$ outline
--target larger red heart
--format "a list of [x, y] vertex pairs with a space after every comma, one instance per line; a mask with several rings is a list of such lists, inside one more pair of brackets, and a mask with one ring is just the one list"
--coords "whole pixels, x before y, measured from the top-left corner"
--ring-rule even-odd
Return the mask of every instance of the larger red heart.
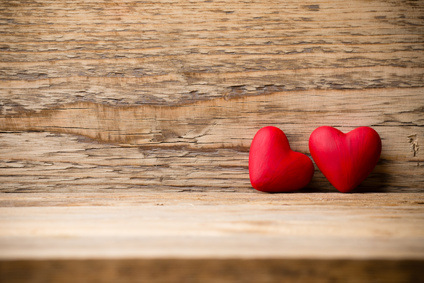
[[277, 128], [272, 126], [261, 128], [255, 135], [251, 144], [249, 155], [249, 175], [252, 186], [257, 190], [267, 192], [285, 192], [297, 190], [307, 185], [312, 178], [314, 171], [314, 167], [310, 158], [303, 154], [291, 150], [288, 140], [284, 132]]
[[346, 134], [332, 127], [326, 126], [322, 126], [313, 131], [309, 140], [309, 148], [313, 159], [320, 170], [333, 186], [341, 192], [349, 192], [359, 185], [374, 169], [380, 157], [382, 145], [380, 137], [376, 131], [369, 127], [359, 127]]

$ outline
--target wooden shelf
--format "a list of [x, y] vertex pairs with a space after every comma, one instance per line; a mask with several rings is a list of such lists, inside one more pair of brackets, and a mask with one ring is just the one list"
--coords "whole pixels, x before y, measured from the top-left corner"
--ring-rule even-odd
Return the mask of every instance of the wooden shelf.
[[[323, 192], [311, 193], [269, 194], [252, 191], [166, 191], [124, 192], [117, 190], [110, 193], [62, 193], [2, 194], [0, 198], [0, 264], [3, 275], [9, 278], [22, 279], [24, 269], [51, 281], [54, 276], [66, 276], [56, 270], [58, 265], [62, 271], [78, 270], [82, 273], [87, 272], [88, 278], [110, 282], [118, 278], [116, 274], [106, 280], [102, 275], [88, 275], [86, 264], [103, 271], [116, 272], [129, 269], [148, 281], [159, 282], [170, 280], [171, 275], [148, 270], [157, 264], [181, 280], [191, 275], [202, 281], [208, 276], [217, 279], [233, 278], [228, 282], [238, 282], [244, 278], [266, 280], [264, 272], [271, 276], [271, 283], [285, 278], [311, 280], [312, 276], [304, 273], [321, 274], [325, 280], [349, 275], [356, 279], [373, 280], [382, 276], [390, 282], [408, 281], [412, 278], [423, 278], [421, 272], [424, 261], [424, 195], [420, 193], [357, 193], [347, 194]], [[389, 278], [386, 274], [388, 265], [391, 269]], [[215, 274], [216, 269], [221, 270], [221, 274]], [[236, 278], [241, 271], [244, 275]]]

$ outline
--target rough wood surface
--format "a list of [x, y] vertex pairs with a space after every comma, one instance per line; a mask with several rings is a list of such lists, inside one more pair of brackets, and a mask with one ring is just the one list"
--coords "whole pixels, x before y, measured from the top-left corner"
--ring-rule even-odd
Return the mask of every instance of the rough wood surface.
[[[347, 131], [359, 126], [373, 126], [383, 138], [382, 160], [373, 174], [361, 187], [366, 190], [421, 190], [424, 186], [423, 158], [419, 151], [419, 142], [423, 139], [424, 109], [424, 40], [423, 1], [330, 1], [326, 2], [272, 1], [245, 2], [241, 1], [127, 1], [39, 2], [5, 1], [0, 4], [0, 33], [0, 117], [2, 169], [0, 173], [1, 191], [56, 191], [115, 187], [129, 188], [146, 186], [179, 187], [248, 188], [247, 159], [250, 142], [257, 129], [267, 125], [275, 125], [285, 131], [294, 149], [308, 154], [307, 142], [311, 132], [320, 125], [331, 125]], [[321, 190], [334, 190], [318, 171], [310, 188]]]
[[411, 88], [423, 86], [423, 1], [334, 1], [187, 1], [87, 1], [55, 2], [44, 1], [2, 1], [1, 8], [1, 87], [4, 91], [2, 114], [43, 109], [59, 104], [86, 101], [116, 105], [138, 104], [173, 105], [215, 98], [266, 94], [278, 91], [325, 89]]
[[[349, 2], [263, 1], [250, 2], [238, 1], [125, 1], [39, 2], [3, 1], [0, 5], [0, 108], [1, 153], [0, 191], [48, 191], [95, 190], [101, 188], [117, 187], [130, 189], [136, 187], [249, 188], [247, 156], [251, 139], [258, 129], [267, 125], [279, 126], [287, 135], [293, 149], [308, 154], [307, 140], [317, 126], [328, 125], [347, 131], [359, 126], [373, 126], [380, 134], [383, 141], [382, 159], [376, 170], [358, 190], [399, 191], [421, 191], [424, 187], [423, 157], [419, 150], [424, 134], [424, 38], [423, 1], [353, 1]], [[334, 190], [318, 170], [309, 190]]]
[[[131, 1], [58, 1], [40, 0], [36, 1], [0, 1], [0, 281], [22, 281], [19, 271], [26, 268], [33, 282], [50, 282], [72, 270], [88, 275], [84, 264], [110, 274], [109, 279], [128, 270], [130, 279], [135, 279], [137, 266], [148, 268], [157, 265], [191, 278], [185, 282], [206, 281], [204, 276], [215, 274], [225, 282], [281, 282], [281, 278], [330, 281], [348, 275], [370, 282], [420, 282], [424, 256], [424, 159], [421, 146], [424, 137], [424, 1], [293, 1]], [[258, 129], [272, 124], [285, 131], [293, 149], [308, 154], [308, 136], [317, 126], [328, 125], [347, 131], [359, 126], [371, 126], [381, 135], [383, 143], [381, 160], [369, 178], [352, 194], [338, 194], [318, 170], [309, 186], [296, 194], [262, 194], [251, 189], [248, 176], [248, 152], [251, 140]], [[152, 282], [157, 273], [153, 270], [146, 281]]]

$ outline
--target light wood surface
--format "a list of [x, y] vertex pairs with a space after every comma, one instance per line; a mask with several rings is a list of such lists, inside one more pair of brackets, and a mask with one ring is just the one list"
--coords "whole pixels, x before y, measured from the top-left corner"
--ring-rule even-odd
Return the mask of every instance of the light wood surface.
[[267, 194], [254, 191], [170, 191], [145, 190], [137, 192], [116, 189], [106, 193], [3, 193], [0, 198], [0, 278], [8, 282], [112, 282], [391, 282], [421, 282], [424, 278], [422, 270], [424, 263], [424, 197], [422, 193], [358, 193], [354, 194], [320, 193]]
[[418, 193], [400, 194], [380, 193], [366, 194], [313, 193], [269, 194], [254, 192], [166, 192], [146, 191], [142, 193], [127, 193], [116, 190], [112, 194], [97, 193], [73, 194], [39, 193], [30, 194], [23, 199], [19, 194], [3, 194], [0, 200], [0, 259], [135, 258], [236, 258], [359, 259], [424, 259], [424, 196]]
[[[179, 282], [250, 282], [423, 282], [424, 242], [424, 161], [422, 149], [424, 118], [424, 1], [334, 1], [178, 1], [58, 1], [0, 1], [0, 282], [67, 282], [72, 269], [79, 282], [116, 282], [123, 273], [129, 283], [141, 278], [147, 282], [173, 281], [165, 274], [173, 274]], [[371, 126], [381, 135], [383, 146], [381, 159], [374, 171], [352, 194], [339, 194], [317, 169], [307, 188], [293, 194], [263, 194], [251, 189], [248, 173], [248, 154], [250, 143], [257, 130], [268, 125], [277, 126], [285, 132], [293, 149], [309, 155], [308, 137], [317, 126], [329, 125], [346, 132], [360, 126]]]

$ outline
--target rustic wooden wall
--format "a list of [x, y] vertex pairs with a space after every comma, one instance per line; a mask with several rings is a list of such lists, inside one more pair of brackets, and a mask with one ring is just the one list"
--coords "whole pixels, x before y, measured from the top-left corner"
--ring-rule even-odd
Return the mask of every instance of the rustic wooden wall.
[[[424, 136], [424, 1], [395, 0], [391, 1], [233, 1], [229, 0], [189, 1], [19, 1], [0, 1], [0, 192], [47, 192], [106, 191], [110, 189], [221, 190], [251, 190], [248, 174], [248, 152], [251, 140], [256, 131], [263, 126], [274, 125], [286, 132], [293, 149], [308, 154], [308, 139], [311, 132], [320, 125], [329, 125], [347, 131], [359, 126], [372, 126], [382, 136], [383, 150], [380, 163], [358, 191], [424, 191], [424, 156], [420, 149]], [[335, 191], [318, 170], [307, 191]]]
[[[0, 0], [0, 282], [66, 282], [77, 279], [82, 282], [165, 282], [422, 282], [424, 261], [424, 51], [424, 1], [392, 0], [311, 1], [283, 0], [159, 0], [152, 1], [110, 0]], [[258, 129], [273, 124], [285, 131], [293, 149], [308, 154], [308, 137], [317, 126], [328, 125], [347, 131], [359, 126], [371, 126], [380, 134], [383, 144], [381, 160], [372, 174], [356, 191], [372, 194], [341, 194], [334, 189], [317, 169], [309, 187], [292, 194], [264, 194], [251, 189], [248, 173], [249, 144]]]

